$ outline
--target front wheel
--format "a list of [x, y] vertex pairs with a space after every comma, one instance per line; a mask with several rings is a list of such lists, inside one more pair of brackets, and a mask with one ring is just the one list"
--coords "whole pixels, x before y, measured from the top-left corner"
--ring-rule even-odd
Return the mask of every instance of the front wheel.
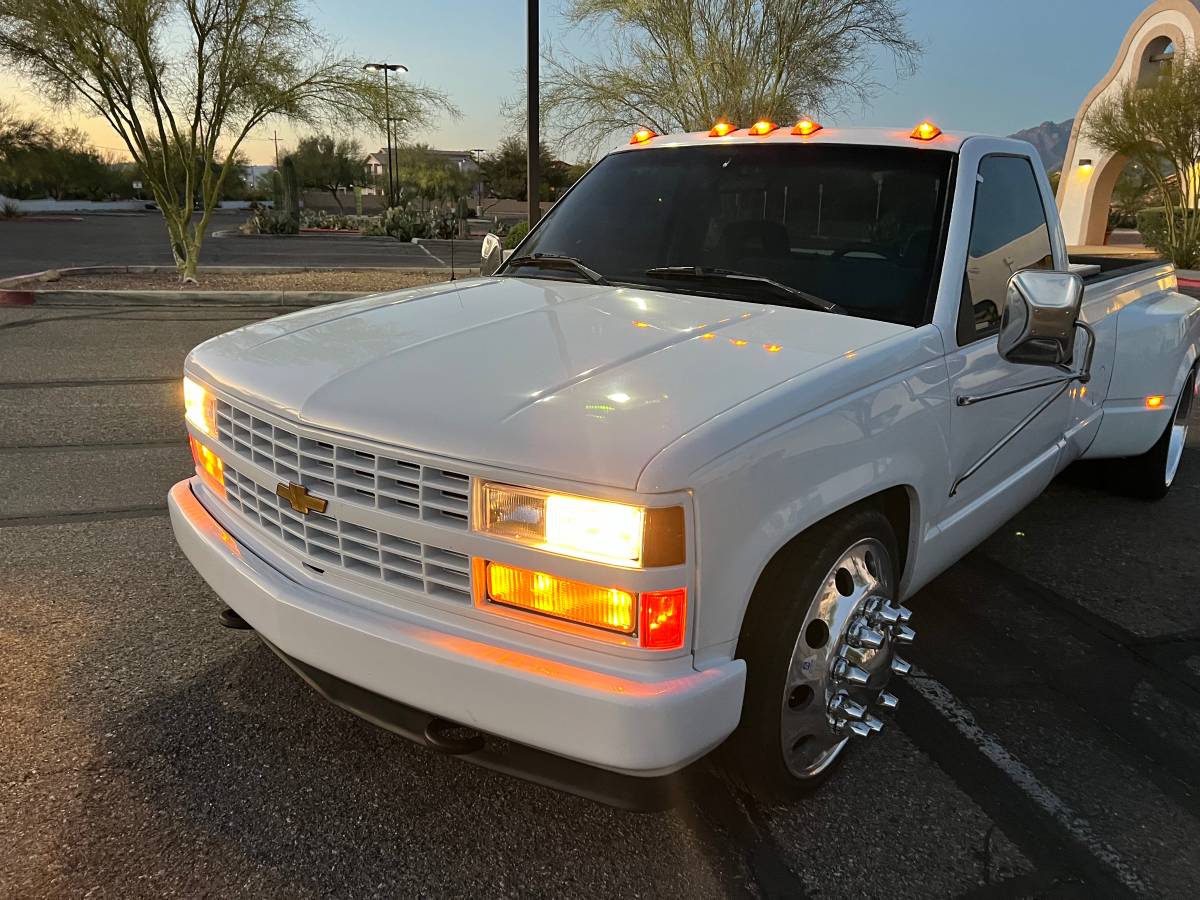
[[899, 701], [885, 690], [892, 673], [906, 673], [910, 665], [895, 655], [896, 646], [912, 642], [915, 633], [906, 625], [911, 613], [895, 601], [898, 577], [896, 537], [885, 515], [869, 508], [832, 518], [798, 538], [769, 565], [754, 592], [737, 651], [748, 666], [742, 719], [727, 748], [733, 772], [753, 793], [772, 801], [808, 793], [829, 779], [852, 740], [870, 737], [884, 727], [882, 715], [894, 709]]
[[1122, 483], [1132, 495], [1149, 500], [1163, 499], [1169, 491], [1176, 477], [1188, 434], [1188, 419], [1191, 409], [1196, 375], [1194, 370], [1176, 401], [1171, 418], [1159, 439], [1149, 451], [1126, 461]]

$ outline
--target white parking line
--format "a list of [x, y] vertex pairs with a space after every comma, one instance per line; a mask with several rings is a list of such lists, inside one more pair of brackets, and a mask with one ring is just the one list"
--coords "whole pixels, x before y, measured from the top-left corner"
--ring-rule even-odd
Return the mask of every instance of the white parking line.
[[428, 256], [438, 262], [441, 266], [445, 266], [448, 264], [443, 260], [435, 255], [423, 244], [418, 243], [417, 246]]
[[1099, 861], [1112, 871], [1125, 887], [1136, 894], [1148, 895], [1150, 891], [1139, 873], [1123, 860], [1117, 851], [1096, 835], [1087, 821], [1077, 814], [1024, 764], [1003, 747], [996, 738], [984, 730], [976, 721], [971, 711], [958, 700], [944, 685], [914, 666], [908, 683], [940, 712], [968, 740], [973, 744], [1029, 798], [1048, 813]]

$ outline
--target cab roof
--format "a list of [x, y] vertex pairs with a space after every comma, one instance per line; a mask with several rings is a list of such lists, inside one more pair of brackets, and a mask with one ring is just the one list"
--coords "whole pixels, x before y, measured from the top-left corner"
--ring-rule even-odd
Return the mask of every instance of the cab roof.
[[612, 152], [645, 151], [660, 148], [698, 145], [771, 143], [853, 145], [891, 147], [926, 148], [958, 153], [964, 141], [976, 134], [961, 132], [944, 132], [930, 140], [919, 140], [912, 137], [911, 128], [842, 128], [824, 127], [808, 136], [792, 135], [791, 124], [783, 124], [767, 135], [751, 135], [747, 125], [722, 137], [711, 136], [709, 130], [656, 136], [642, 142], [629, 144], [617, 148]]

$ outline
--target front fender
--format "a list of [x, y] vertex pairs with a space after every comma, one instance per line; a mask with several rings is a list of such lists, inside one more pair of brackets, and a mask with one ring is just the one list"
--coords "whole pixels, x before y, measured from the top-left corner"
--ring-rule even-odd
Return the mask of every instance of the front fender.
[[903, 485], [912, 499], [909, 560], [931, 515], [927, 500], [947, 496], [949, 480], [949, 384], [939, 336], [933, 328], [916, 331], [901, 343], [861, 361], [851, 359], [843, 373], [825, 372], [820, 382], [780, 386], [744, 409], [737, 408], [687, 438], [688, 447], [676, 447], [676, 461], [730, 435], [750, 430], [750, 421], [770, 421], [772, 411], [795, 409], [804, 397], [848, 381], [851, 372], [875, 374], [888, 365], [893, 373], [749, 438], [696, 469], [689, 480], [695, 493], [698, 557], [695, 647], [701, 655], [709, 647], [733, 648], [754, 586], [770, 559], [795, 536], [835, 512], [889, 488]]

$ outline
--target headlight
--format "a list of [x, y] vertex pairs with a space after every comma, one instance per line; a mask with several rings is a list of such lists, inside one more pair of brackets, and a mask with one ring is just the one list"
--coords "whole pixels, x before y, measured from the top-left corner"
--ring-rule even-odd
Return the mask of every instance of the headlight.
[[214, 396], [204, 387], [185, 376], [183, 380], [185, 418], [205, 434], [211, 437], [218, 437], [215, 410], [216, 401]]
[[650, 508], [486, 482], [481, 491], [482, 509], [476, 519], [479, 529], [485, 533], [574, 557], [628, 566], [654, 567], [681, 564], [685, 557], [683, 507]]

